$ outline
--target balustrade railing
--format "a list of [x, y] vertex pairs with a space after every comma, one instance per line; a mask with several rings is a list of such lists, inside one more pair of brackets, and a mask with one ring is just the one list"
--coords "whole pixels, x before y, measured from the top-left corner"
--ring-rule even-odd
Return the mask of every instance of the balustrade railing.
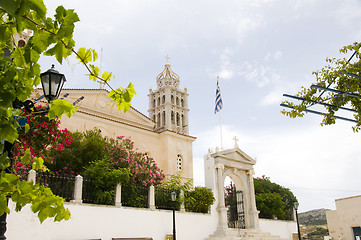
[[[171, 200], [171, 194], [174, 190], [159, 187], [129, 184], [125, 184], [114, 186], [114, 193], [113, 190], [107, 198], [100, 198], [96, 188], [95, 188], [91, 179], [85, 179], [79, 175], [75, 177], [58, 175], [47, 172], [42, 172], [36, 173], [32, 170], [29, 174], [28, 181], [32, 181], [50, 188], [54, 194], [62, 197], [67, 201], [75, 203], [83, 203], [107, 205], [114, 205], [118, 207], [123, 206], [127, 207], [150, 208], [151, 210], [158, 209], [173, 210], [173, 203]], [[183, 192], [179, 191], [175, 191], [177, 194], [177, 200], [175, 203], [175, 210], [185, 211], [183, 203], [182, 205]]]
[[[173, 204], [174, 204], [171, 199], [171, 194], [173, 191], [173, 190], [160, 187], [155, 187], [155, 206], [157, 209], [161, 209], [172, 210], [173, 208]], [[180, 210], [180, 200], [179, 202], [180, 191], [174, 191], [176, 192], [178, 197], [178, 201], [175, 202], [175, 208], [176, 210]]]
[[37, 175], [37, 182], [42, 185], [51, 189], [54, 194], [62, 197], [67, 201], [73, 200], [74, 184], [75, 180], [74, 177], [63, 175], [56, 175], [49, 172], [39, 172]]

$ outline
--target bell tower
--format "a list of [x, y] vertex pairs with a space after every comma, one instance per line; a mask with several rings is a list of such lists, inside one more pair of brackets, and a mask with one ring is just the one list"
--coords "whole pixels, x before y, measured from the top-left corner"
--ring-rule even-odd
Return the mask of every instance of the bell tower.
[[150, 93], [148, 94], [149, 100], [149, 116], [155, 123], [154, 130], [158, 132], [162, 132], [166, 130], [170, 130], [182, 134], [189, 135], [188, 116], [189, 109], [188, 108], [188, 95], [186, 87], [184, 90], [179, 89], [179, 77], [176, 73], [171, 70], [171, 66], [168, 62], [169, 57], [167, 56], [167, 62], [163, 71], [158, 75], [156, 79], [157, 85], [157, 89], [154, 90], [150, 89]]

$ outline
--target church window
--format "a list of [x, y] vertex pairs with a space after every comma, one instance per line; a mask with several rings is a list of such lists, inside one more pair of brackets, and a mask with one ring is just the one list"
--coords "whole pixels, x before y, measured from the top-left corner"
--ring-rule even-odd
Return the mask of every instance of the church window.
[[185, 100], [181, 99], [181, 107], [184, 107], [184, 101]]
[[157, 100], [153, 99], [153, 108], [157, 107], [156, 106], [156, 101]]
[[161, 125], [164, 126], [166, 121], [166, 114], [164, 111], [162, 114], [162, 121]]
[[160, 97], [158, 97], [158, 106], [161, 104], [160, 99]]
[[157, 122], [157, 127], [160, 127], [160, 121], [161, 117], [160, 119], [160, 113], [158, 113]]
[[174, 97], [175, 96], [171, 95], [171, 103], [174, 104]]
[[165, 102], [165, 95], [163, 95], [162, 100], [163, 105]]
[[177, 96], [176, 101], [176, 105], [179, 106], [179, 98]]
[[177, 157], [177, 167], [176, 165], [177, 171], [181, 171], [182, 169], [182, 159], [181, 155], [178, 154]]
[[18, 47], [24, 47], [26, 44], [24, 40], [19, 40], [18, 43]]
[[180, 126], [180, 117], [178, 112], [177, 115], [176, 122], [177, 126]]
[[174, 124], [175, 122], [174, 112], [172, 110], [171, 115], [171, 123]]

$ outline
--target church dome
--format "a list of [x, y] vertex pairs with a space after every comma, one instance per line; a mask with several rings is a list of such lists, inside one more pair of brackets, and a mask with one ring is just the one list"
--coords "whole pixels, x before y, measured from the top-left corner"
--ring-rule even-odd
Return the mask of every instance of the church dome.
[[166, 86], [172, 86], [178, 88], [179, 86], [179, 77], [176, 73], [171, 70], [170, 65], [168, 62], [166, 65], [165, 63], [165, 68], [157, 77], [157, 82], [158, 88], [160, 88]]

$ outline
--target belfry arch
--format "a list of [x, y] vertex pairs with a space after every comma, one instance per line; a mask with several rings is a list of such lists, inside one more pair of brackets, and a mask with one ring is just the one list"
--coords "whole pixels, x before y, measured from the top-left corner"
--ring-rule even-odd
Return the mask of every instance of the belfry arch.
[[225, 196], [225, 179], [229, 176], [232, 180], [238, 193], [236, 202], [243, 205], [238, 207], [238, 216], [241, 218], [239, 224], [235, 227], [247, 229], [259, 229], [259, 224], [258, 211], [256, 206], [253, 177], [254, 173], [253, 165], [257, 162], [241, 150], [236, 143], [233, 149], [221, 150], [216, 149], [214, 153], [210, 151], [205, 157], [205, 183], [207, 187], [212, 189], [216, 198], [215, 210], [218, 212], [218, 223], [217, 230], [218, 234], [226, 234], [229, 230], [227, 214], [229, 207], [226, 206]]

